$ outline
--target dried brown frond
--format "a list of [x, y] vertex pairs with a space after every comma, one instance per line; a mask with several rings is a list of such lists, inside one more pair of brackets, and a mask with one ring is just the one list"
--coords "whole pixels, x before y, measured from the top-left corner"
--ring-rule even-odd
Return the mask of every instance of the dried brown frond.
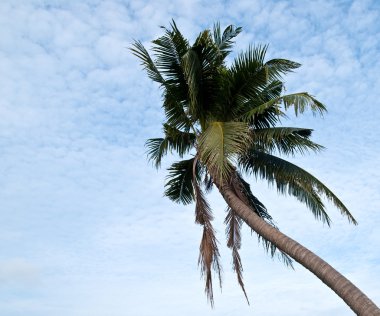
[[233, 269], [236, 273], [238, 282], [241, 287], [244, 294], [249, 305], [249, 301], [244, 286], [242, 274], [243, 270], [239, 250], [241, 246], [241, 232], [242, 220], [231, 208], [227, 208], [227, 215], [225, 219], [226, 229], [227, 242], [227, 246], [232, 250], [232, 261]]
[[[222, 286], [221, 277], [221, 266], [219, 261], [220, 257], [218, 246], [218, 242], [215, 235], [215, 231], [212, 226], [211, 222], [213, 219], [212, 211], [197, 181], [195, 176], [193, 176], [193, 183], [196, 201], [195, 214], [195, 222], [203, 226], [203, 232], [200, 247], [200, 252], [198, 261], [198, 265], [200, 265], [202, 275], [205, 279], [205, 292], [209, 301], [210, 301], [212, 308], [214, 305], [213, 291], [212, 282], [212, 268], [218, 275], [220, 287]], [[197, 159], [195, 159], [194, 164], [197, 164]], [[195, 172], [195, 165], [193, 169]]]

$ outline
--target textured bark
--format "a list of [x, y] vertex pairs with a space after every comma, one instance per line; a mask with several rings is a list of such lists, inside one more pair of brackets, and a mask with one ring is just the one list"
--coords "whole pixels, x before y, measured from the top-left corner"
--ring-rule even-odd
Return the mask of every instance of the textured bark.
[[358, 315], [373, 316], [380, 316], [380, 309], [359, 289], [351, 282], [326, 262], [309, 250], [300, 244], [273, 227], [260, 218], [257, 214], [238, 197], [233, 187], [226, 184], [215, 183], [229, 206], [256, 232], [273, 243], [281, 250], [309, 270], [314, 274], [344, 300], [349, 307]]

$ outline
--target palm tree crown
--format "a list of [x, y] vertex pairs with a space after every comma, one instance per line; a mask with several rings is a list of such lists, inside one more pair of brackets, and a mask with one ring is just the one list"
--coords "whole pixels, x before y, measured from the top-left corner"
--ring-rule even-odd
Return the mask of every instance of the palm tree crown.
[[[240, 199], [269, 224], [274, 226], [272, 218], [267, 209], [252, 192], [249, 185], [242, 177], [243, 173], [261, 178], [276, 186], [279, 193], [292, 195], [307, 206], [318, 220], [330, 225], [330, 218], [326, 212], [322, 197], [331, 201], [351, 223], [357, 223], [341, 201], [323, 183], [306, 171], [280, 157], [319, 151], [323, 147], [310, 140], [312, 129], [278, 126], [286, 111], [292, 108], [297, 116], [307, 110], [322, 115], [326, 110], [325, 106], [307, 92], [284, 95], [282, 76], [298, 68], [301, 64], [285, 59], [265, 59], [267, 46], [250, 46], [247, 51], [238, 55], [228, 67], [225, 59], [230, 53], [236, 36], [241, 32], [241, 28], [230, 25], [222, 32], [218, 23], [212, 29], [200, 33], [192, 46], [183, 36], [173, 20], [169, 28], [164, 28], [164, 35], [153, 41], [153, 59], [140, 41], [135, 41], [131, 50], [141, 61], [149, 77], [161, 86], [163, 94], [163, 108], [167, 119], [163, 126], [163, 138], [151, 138], [146, 142], [149, 157], [158, 168], [164, 155], [174, 152], [184, 159], [171, 165], [165, 186], [165, 195], [175, 202], [186, 204], [195, 202], [195, 221], [204, 227], [200, 247], [199, 264], [206, 283], [205, 290], [208, 298], [213, 305], [212, 268], [216, 273], [221, 283], [218, 244], [212, 224], [213, 215], [204, 193], [209, 191], [214, 184], [225, 181], [231, 184]], [[239, 252], [241, 241], [240, 231], [243, 221], [230, 206], [225, 217], [227, 245], [232, 251], [232, 263], [239, 283], [246, 297], [242, 276], [242, 267]], [[258, 235], [264, 246], [272, 256], [276, 254], [288, 265], [292, 264], [291, 259], [268, 240]]]

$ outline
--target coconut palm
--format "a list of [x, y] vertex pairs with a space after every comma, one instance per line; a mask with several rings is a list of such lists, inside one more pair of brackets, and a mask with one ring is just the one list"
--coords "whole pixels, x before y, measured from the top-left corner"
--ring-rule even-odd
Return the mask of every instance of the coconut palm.
[[226, 227], [227, 245], [232, 250], [232, 264], [239, 283], [248, 301], [244, 287], [240, 254], [242, 225], [247, 224], [257, 236], [271, 256], [277, 255], [287, 265], [291, 266], [294, 259], [312, 272], [340, 296], [356, 313], [364, 315], [380, 315], [380, 309], [348, 280], [315, 254], [279, 231], [267, 209], [253, 193], [249, 184], [243, 179], [243, 175], [253, 175], [274, 185], [279, 193], [291, 195], [307, 206], [316, 219], [330, 225], [330, 220], [322, 199], [327, 197], [350, 222], [356, 225], [356, 221], [342, 202], [322, 182], [306, 171], [284, 159], [283, 157], [319, 151], [323, 147], [310, 140], [312, 130], [307, 128], [287, 127], [280, 125], [280, 119], [285, 117], [285, 111], [292, 110], [298, 115], [306, 111], [322, 115], [326, 110], [325, 106], [307, 92], [284, 94], [283, 76], [299, 67], [298, 63], [284, 59], [265, 60], [267, 46], [251, 46], [227, 65], [226, 59], [241, 28], [230, 25], [222, 32], [218, 23], [212, 30], [206, 30], [200, 33], [192, 45], [184, 38], [173, 20], [169, 28], [163, 27], [164, 35], [153, 41], [153, 59], [140, 41], [135, 41], [131, 50], [141, 61], [150, 79], [158, 83], [162, 89], [164, 110], [167, 121], [163, 124], [163, 137], [149, 139], [146, 144], [149, 158], [158, 169], [163, 157], [169, 153], [176, 153], [182, 160], [170, 165], [165, 188], [165, 195], [177, 203], [188, 204], [195, 202], [195, 221], [204, 227], [200, 245], [199, 264], [205, 280], [205, 293], [213, 306], [212, 269], [217, 276], [221, 287], [221, 270], [218, 244], [212, 224], [213, 214], [204, 194], [216, 186], [227, 203]]

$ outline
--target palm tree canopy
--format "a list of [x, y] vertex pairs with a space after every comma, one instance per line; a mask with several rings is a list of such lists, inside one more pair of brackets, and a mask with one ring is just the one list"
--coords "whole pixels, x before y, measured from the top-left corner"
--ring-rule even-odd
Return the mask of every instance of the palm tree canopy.
[[[162, 159], [168, 152], [178, 154], [179, 158], [190, 157], [175, 163], [170, 167], [165, 186], [165, 195], [175, 202], [186, 204], [195, 202], [196, 222], [203, 226], [203, 234], [200, 247], [199, 263], [206, 282], [205, 292], [213, 305], [212, 278], [212, 268], [217, 272], [221, 283], [218, 243], [211, 223], [213, 216], [203, 191], [210, 190], [214, 181], [227, 181], [235, 187], [239, 197], [267, 222], [274, 226], [272, 218], [265, 206], [252, 193], [249, 185], [242, 177], [242, 173], [255, 175], [276, 186], [278, 193], [292, 195], [308, 207], [316, 219], [331, 224], [322, 199], [326, 198], [335, 205], [350, 222], [356, 224], [355, 220], [343, 203], [322, 182], [306, 171], [280, 157], [320, 151], [323, 147], [311, 140], [312, 129], [279, 126], [280, 119], [286, 117], [285, 112], [292, 109], [297, 116], [306, 111], [321, 115], [326, 111], [326, 107], [307, 92], [284, 94], [283, 76], [299, 67], [299, 63], [284, 59], [266, 60], [267, 45], [250, 46], [246, 52], [240, 53], [228, 66], [226, 60], [234, 44], [234, 39], [243, 29], [230, 25], [222, 32], [219, 23], [215, 24], [212, 30], [205, 30], [200, 33], [193, 44], [188, 43], [173, 20], [169, 28], [163, 27], [164, 34], [153, 42], [152, 57], [140, 41], [135, 41], [131, 50], [140, 60], [150, 79], [158, 83], [162, 89], [165, 118], [162, 137], [149, 139], [146, 144], [148, 156], [156, 167], [160, 167]], [[232, 209], [227, 208], [226, 224], [227, 246], [232, 250], [234, 270], [246, 297], [242, 276], [242, 267], [239, 252], [241, 244], [240, 228], [243, 222]], [[277, 253], [287, 265], [291, 265], [291, 259], [267, 240], [258, 236], [272, 256]]]

